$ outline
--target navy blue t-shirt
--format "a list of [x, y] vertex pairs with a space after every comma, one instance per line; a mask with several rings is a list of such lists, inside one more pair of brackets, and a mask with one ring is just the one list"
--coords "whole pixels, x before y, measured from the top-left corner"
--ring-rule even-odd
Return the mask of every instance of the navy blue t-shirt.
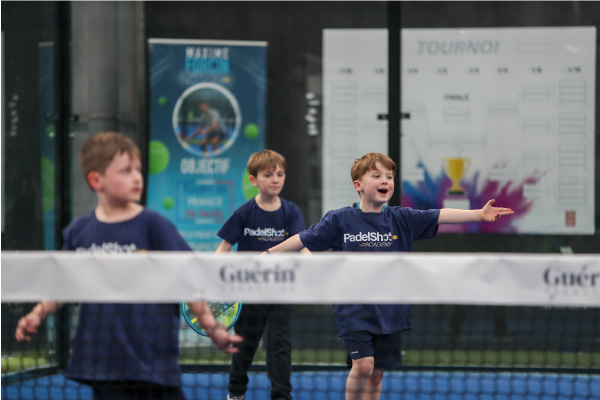
[[260, 208], [253, 197], [247, 202], [239, 207], [226, 222], [216, 235], [231, 244], [238, 243], [238, 251], [255, 251], [262, 252], [278, 244], [305, 229], [305, 224], [302, 212], [296, 204], [281, 198], [281, 207], [275, 211], [266, 211]]
[[[83, 381], [100, 381], [133, 380], [172, 386], [180, 386], [178, 336], [180, 321], [178, 304], [137, 304], [83, 303], [81, 306], [76, 337], [66, 375], [67, 378]], [[190, 248], [177, 231], [173, 224], [153, 210], [145, 209], [139, 215], [127, 221], [115, 223], [105, 223], [98, 220], [93, 212], [74, 221], [63, 231], [64, 243], [63, 249], [81, 252], [106, 253], [132, 253], [138, 251], [189, 251]]]
[[[399, 207], [387, 207], [380, 213], [366, 213], [354, 207], [346, 207], [328, 212], [319, 223], [300, 233], [300, 238], [305, 247], [312, 251], [322, 251], [330, 249], [334, 251], [357, 252], [411, 252], [416, 240], [431, 238], [436, 235], [440, 210], [417, 210]], [[339, 335], [357, 331], [365, 330], [375, 334], [388, 334], [411, 329], [411, 305], [344, 304], [333, 306]]]

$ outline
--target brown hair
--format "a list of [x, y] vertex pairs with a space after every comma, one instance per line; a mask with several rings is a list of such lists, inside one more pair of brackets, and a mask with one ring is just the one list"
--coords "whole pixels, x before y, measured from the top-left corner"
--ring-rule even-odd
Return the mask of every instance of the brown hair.
[[247, 164], [247, 169], [250, 175], [256, 176], [262, 170], [270, 169], [274, 169], [279, 165], [285, 172], [287, 168], [287, 164], [285, 158], [277, 152], [270, 150], [264, 150], [260, 152], [253, 153], [250, 157]]
[[353, 182], [360, 179], [369, 171], [376, 169], [376, 163], [378, 162], [387, 169], [391, 170], [394, 176], [396, 171], [396, 165], [392, 159], [385, 155], [380, 153], [368, 153], [355, 161], [351, 168], [351, 177]]
[[79, 160], [86, 181], [89, 173], [93, 171], [104, 173], [107, 168], [117, 154], [127, 153], [132, 158], [140, 158], [140, 151], [138, 146], [129, 138], [117, 132], [102, 132], [85, 140], [79, 155]]

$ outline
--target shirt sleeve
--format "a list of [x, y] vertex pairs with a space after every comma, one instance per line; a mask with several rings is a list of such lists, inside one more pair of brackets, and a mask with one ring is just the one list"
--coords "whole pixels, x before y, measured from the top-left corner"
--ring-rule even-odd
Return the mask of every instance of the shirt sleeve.
[[440, 210], [439, 209], [425, 210], [418, 210], [410, 209], [409, 218], [409, 222], [411, 230], [413, 233], [414, 240], [417, 240], [433, 238], [437, 234], [438, 226], [438, 222]]
[[306, 227], [304, 218], [302, 213], [300, 209], [297, 205], [292, 203], [291, 206], [291, 214], [290, 221], [288, 225], [289, 234], [292, 236], [301, 232], [305, 230]]
[[65, 228], [64, 228], [62, 233], [63, 237], [63, 243], [62, 250], [69, 251], [75, 250], [74, 246], [72, 244], [71, 235], [72, 231], [69, 226]]
[[308, 229], [300, 232], [300, 238], [304, 246], [311, 251], [323, 251], [328, 250], [334, 247], [334, 241], [338, 236], [339, 224], [335, 215], [330, 210], [320, 221], [320, 222], [312, 226]]
[[230, 244], [233, 245], [237, 243], [243, 231], [244, 225], [240, 213], [236, 210], [233, 214], [225, 223], [218, 232], [217, 236], [226, 241]]
[[179, 233], [174, 225], [167, 219], [157, 214], [157, 218], [153, 218], [152, 228], [151, 229], [154, 236], [153, 248], [149, 250], [163, 251], [191, 251], [191, 248]]
[[77, 244], [76, 244], [81, 236], [85, 236], [85, 231], [94, 228], [90, 228], [92, 217], [94, 210], [86, 215], [75, 219], [71, 221], [69, 225], [62, 230], [63, 241], [62, 250], [67, 251], [76, 251], [78, 246]]

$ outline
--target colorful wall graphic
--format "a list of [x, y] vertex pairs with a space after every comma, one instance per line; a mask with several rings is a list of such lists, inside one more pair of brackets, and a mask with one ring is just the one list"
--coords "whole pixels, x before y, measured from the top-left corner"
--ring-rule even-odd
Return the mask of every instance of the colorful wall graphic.
[[193, 249], [199, 251], [214, 251], [220, 242], [216, 233], [237, 207], [256, 195], [256, 190], [247, 179], [246, 162], [252, 153], [264, 149], [265, 135], [266, 63], [266, 42], [253, 42], [149, 39], [150, 78], [150, 137], [149, 150], [148, 207], [158, 211], [172, 221]]

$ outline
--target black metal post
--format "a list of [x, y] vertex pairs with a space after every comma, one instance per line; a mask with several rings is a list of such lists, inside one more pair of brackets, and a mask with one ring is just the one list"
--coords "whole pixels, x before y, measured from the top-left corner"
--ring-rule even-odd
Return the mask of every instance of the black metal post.
[[[57, 171], [55, 182], [57, 188], [55, 196], [56, 211], [55, 236], [56, 249], [60, 250], [63, 245], [62, 229], [69, 224], [71, 213], [70, 146], [70, 92], [71, 88], [70, 81], [71, 70], [70, 55], [70, 39], [71, 11], [70, 2], [57, 2], [59, 8], [58, 17], [58, 29], [55, 59], [56, 76], [57, 82], [56, 101], [59, 117], [56, 123], [56, 132], [55, 136], [56, 166]], [[55, 314], [56, 344], [56, 351], [59, 369], [65, 369], [69, 360], [70, 325], [69, 320], [70, 316], [69, 307], [65, 305]]]
[[395, 191], [389, 203], [392, 206], [397, 205], [401, 205], [401, 145], [400, 135], [401, 119], [400, 111], [401, 103], [401, 59], [400, 55], [401, 37], [401, 1], [389, 1], [388, 4], [388, 155], [397, 165], [397, 169], [395, 179]]

